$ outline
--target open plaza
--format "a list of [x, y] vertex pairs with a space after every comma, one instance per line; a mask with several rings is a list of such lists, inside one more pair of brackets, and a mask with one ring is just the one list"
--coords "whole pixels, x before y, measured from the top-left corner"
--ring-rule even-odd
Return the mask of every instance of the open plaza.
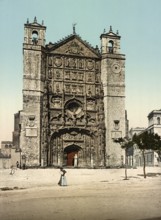
[[161, 167], [146, 167], [147, 176], [144, 180], [142, 167], [139, 168], [127, 170], [128, 180], [124, 180], [125, 176], [125, 169], [66, 169], [67, 186], [59, 186], [58, 183], [60, 177], [60, 173], [59, 169], [48, 168], [46, 169], [29, 169], [23, 170], [19, 169], [15, 170], [14, 174], [10, 174], [11, 169], [0, 170], [0, 215], [3, 220], [54, 220], [58, 219], [61, 220], [112, 220], [123, 220], [131, 220], [152, 219], [157, 220], [161, 219]]

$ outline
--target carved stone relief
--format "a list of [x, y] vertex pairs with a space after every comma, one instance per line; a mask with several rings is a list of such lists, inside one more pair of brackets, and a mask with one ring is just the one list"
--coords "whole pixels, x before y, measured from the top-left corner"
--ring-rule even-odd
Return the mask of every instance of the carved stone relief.
[[67, 50], [66, 53], [72, 54], [83, 55], [83, 48], [76, 42], [74, 41], [69, 44], [71, 45], [69, 45]]
[[86, 75], [86, 81], [89, 82], [93, 82], [93, 73], [91, 72], [87, 72]]
[[54, 123], [62, 121], [62, 113], [58, 112], [59, 111], [55, 112], [56, 111], [52, 112], [51, 113], [51, 117], [50, 122], [54, 122]]
[[54, 69], [50, 68], [48, 70], [48, 79], [52, 79], [53, 77], [53, 70]]
[[58, 56], [57, 56], [55, 57], [54, 58], [54, 66], [59, 67], [61, 67], [63, 63], [63, 61], [62, 57]]
[[62, 107], [62, 101], [60, 97], [58, 97], [52, 96], [51, 99], [50, 106], [54, 108], [58, 108]]
[[94, 61], [92, 59], [88, 59], [86, 62], [86, 66], [88, 70], [90, 70], [94, 69]]
[[95, 108], [95, 101], [91, 99], [92, 100], [87, 100], [87, 110], [94, 110]]
[[63, 74], [61, 69], [54, 69], [54, 79], [59, 79], [57, 80], [62, 79], [62, 76]]
[[64, 79], [66, 80], [70, 80], [70, 71], [69, 70], [65, 70], [64, 75]]

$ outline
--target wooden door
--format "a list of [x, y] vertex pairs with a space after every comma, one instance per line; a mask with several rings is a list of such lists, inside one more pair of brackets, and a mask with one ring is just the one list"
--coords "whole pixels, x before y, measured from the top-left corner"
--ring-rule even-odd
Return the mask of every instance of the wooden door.
[[78, 151], [74, 151], [67, 153], [67, 166], [73, 166], [74, 164], [74, 157], [77, 152]]

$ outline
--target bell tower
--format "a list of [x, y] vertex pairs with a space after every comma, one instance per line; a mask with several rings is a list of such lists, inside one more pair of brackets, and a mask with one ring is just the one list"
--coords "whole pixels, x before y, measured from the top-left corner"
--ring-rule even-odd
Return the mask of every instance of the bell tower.
[[24, 32], [23, 55], [23, 109], [21, 113], [21, 128], [20, 145], [22, 153], [23, 161], [24, 159], [27, 166], [36, 166], [40, 165], [41, 157], [41, 128], [42, 106], [41, 102], [44, 91], [45, 69], [45, 39], [45, 35], [46, 27], [42, 24], [38, 23], [35, 16], [33, 23], [29, 23], [29, 20], [24, 26]]
[[118, 144], [114, 142], [114, 138], [125, 137], [125, 55], [120, 53], [120, 41], [121, 37], [119, 35], [118, 31], [114, 33], [110, 25], [110, 30], [106, 34], [106, 31], [100, 36], [101, 40], [101, 53], [102, 57], [101, 64], [101, 77], [103, 85], [104, 91], [104, 103], [105, 115], [106, 137], [106, 166], [113, 166], [122, 165], [124, 158], [124, 152]]

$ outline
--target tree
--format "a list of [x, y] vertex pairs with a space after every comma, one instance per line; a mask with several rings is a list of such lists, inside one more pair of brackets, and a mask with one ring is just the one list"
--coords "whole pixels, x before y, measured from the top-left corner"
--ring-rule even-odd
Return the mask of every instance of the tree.
[[158, 134], [150, 133], [147, 131], [144, 132], [138, 135], [135, 134], [133, 137], [133, 142], [137, 144], [138, 148], [141, 150], [143, 158], [143, 168], [144, 178], [146, 178], [146, 172], [145, 167], [146, 169], [145, 153], [146, 150], [151, 150], [149, 149], [160, 152], [161, 150], [161, 140], [159, 135]]
[[131, 141], [129, 138], [126, 137], [124, 138], [120, 137], [122, 138], [114, 139], [114, 142], [119, 143], [121, 146], [121, 148], [125, 149], [125, 180], [128, 180], [127, 173], [128, 159], [128, 149], [129, 149], [134, 146], [133, 145], [132, 139]]

